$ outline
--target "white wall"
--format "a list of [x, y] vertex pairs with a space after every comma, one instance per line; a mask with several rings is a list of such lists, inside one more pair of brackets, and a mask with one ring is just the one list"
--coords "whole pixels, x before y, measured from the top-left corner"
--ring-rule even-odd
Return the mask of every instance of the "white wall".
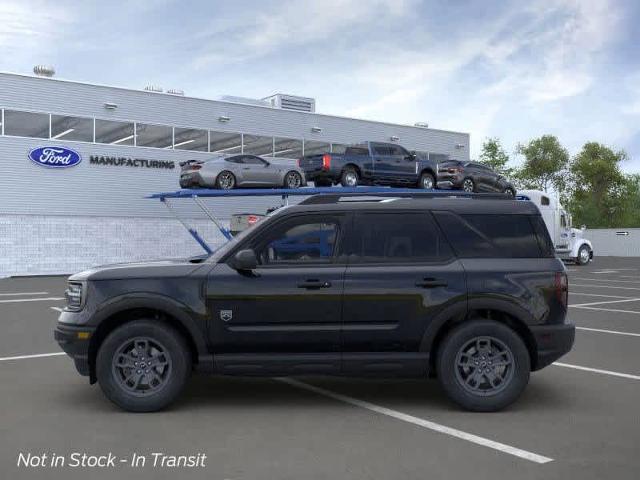
[[[591, 240], [594, 248], [594, 257], [604, 256], [636, 257], [640, 256], [640, 228], [620, 228], [618, 229], [588, 229], [585, 233], [585, 238]], [[624, 235], [625, 231], [629, 235]]]

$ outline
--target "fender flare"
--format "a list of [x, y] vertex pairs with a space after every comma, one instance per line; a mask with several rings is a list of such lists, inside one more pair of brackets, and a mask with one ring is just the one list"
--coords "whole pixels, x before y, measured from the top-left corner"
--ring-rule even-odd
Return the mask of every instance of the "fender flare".
[[[463, 320], [467, 317], [468, 313], [474, 310], [494, 310], [506, 313], [517, 321], [524, 332], [528, 331], [527, 325], [532, 325], [537, 323], [535, 319], [527, 310], [511, 301], [498, 298], [480, 298], [478, 299], [469, 299], [465, 302], [457, 302], [449, 306], [437, 314], [429, 324], [424, 334], [419, 347], [422, 352], [431, 352], [434, 343], [438, 335], [447, 324], [451, 321]], [[530, 332], [526, 336], [525, 341], [530, 344], [531, 348], [537, 349], [537, 344]]]
[[160, 311], [172, 317], [179, 322], [189, 334], [198, 354], [200, 358], [209, 354], [208, 347], [206, 340], [206, 328], [199, 327], [189, 312], [198, 315], [185, 305], [169, 297], [155, 293], [138, 292], [136, 293], [129, 293], [112, 298], [103, 303], [97, 310], [91, 322], [96, 325], [98, 330], [103, 321], [112, 316], [125, 311], [135, 309], [147, 309]]
[[580, 241], [575, 243], [573, 246], [571, 253], [571, 257], [577, 257], [579, 249], [584, 245], [587, 245], [591, 251], [592, 253], [593, 251], [592, 243], [589, 240], [585, 239], [581, 239]]

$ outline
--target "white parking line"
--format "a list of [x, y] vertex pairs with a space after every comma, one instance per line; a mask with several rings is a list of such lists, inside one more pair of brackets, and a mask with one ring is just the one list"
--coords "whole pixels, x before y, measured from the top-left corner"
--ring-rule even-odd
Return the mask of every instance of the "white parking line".
[[610, 279], [606, 279], [596, 278], [598, 279], [579, 277], [572, 277], [576, 280], [600, 282], [602, 281], [618, 283], [623, 283], [628, 284], [626, 283], [635, 284], [640, 284], [640, 279], [639, 281], [625, 280]]
[[626, 299], [632, 298], [634, 297], [611, 295], [596, 294], [590, 293], [576, 292], [570, 289], [569, 293], [570, 297], [571, 295], [575, 295], [589, 296], [598, 297], [615, 298]]
[[640, 287], [625, 287], [621, 286], [599, 285], [595, 285], [591, 284], [587, 285], [581, 284], [576, 284], [570, 283], [570, 287], [574, 287], [576, 286], [580, 287], [599, 288], [621, 289], [624, 290], [640, 290]]
[[62, 308], [58, 307], [52, 307], [54, 306], [50, 307], [51, 309], [56, 311], [58, 312], [62, 312], [63, 310]]
[[570, 309], [572, 307], [582, 309], [598, 311], [603, 311], [610, 312], [621, 313], [640, 314], [640, 311], [625, 310], [619, 309], [612, 309], [596, 307], [588, 306], [579, 306], [569, 305]]
[[55, 301], [64, 300], [64, 298], [62, 297], [42, 297], [44, 298], [40, 298], [18, 299], [14, 299], [0, 300], [0, 303], [20, 303], [25, 302], [46, 301]]
[[4, 292], [6, 293], [0, 293], [0, 296], [16, 296], [35, 295], [46, 295], [50, 292], [18, 292], [10, 293]]
[[24, 355], [8, 357], [0, 357], [0, 361], [6, 361], [26, 359], [39, 358], [57, 356], [65, 355], [65, 353], [63, 352], [57, 352], [53, 353], [36, 354], [30, 355]]
[[577, 304], [569, 305], [572, 307], [583, 307], [588, 306], [605, 304], [622, 303], [629, 302], [640, 301], [640, 298], [625, 298], [627, 299], [623, 299], [604, 301], [593, 302], [589, 303]]
[[629, 379], [636, 380], [640, 380], [640, 376], [612, 371], [593, 368], [570, 364], [555, 362], [553, 365], [561, 367], [574, 369], [589, 372], [608, 375]]
[[636, 333], [626, 332], [617, 331], [602, 329], [593, 328], [581, 327], [575, 326], [576, 330], [580, 330], [593, 332], [604, 333], [620, 335], [629, 336], [640, 337], [640, 333]]
[[505, 453], [540, 464], [551, 462], [554, 459], [511, 446], [469, 433], [394, 410], [318, 387], [286, 377], [275, 379], [292, 386], [318, 394], [355, 406], [362, 408], [425, 428], [434, 431], [445, 434]]

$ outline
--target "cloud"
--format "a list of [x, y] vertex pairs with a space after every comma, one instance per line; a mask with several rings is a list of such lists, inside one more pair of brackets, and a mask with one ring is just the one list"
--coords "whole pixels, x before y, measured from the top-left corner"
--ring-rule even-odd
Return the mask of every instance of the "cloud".
[[48, 46], [48, 41], [61, 35], [64, 30], [64, 25], [70, 21], [70, 16], [65, 8], [52, 8], [50, 3], [44, 2], [28, 3], [24, 1], [4, 0], [0, 4], [0, 51], [4, 50], [6, 55], [22, 55], [27, 50], [42, 50]]

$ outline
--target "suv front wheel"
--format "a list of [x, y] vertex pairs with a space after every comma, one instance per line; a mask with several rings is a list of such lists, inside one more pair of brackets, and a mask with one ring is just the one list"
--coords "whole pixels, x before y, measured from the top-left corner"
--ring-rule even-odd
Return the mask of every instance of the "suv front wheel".
[[518, 398], [528, 383], [530, 372], [530, 357], [525, 344], [518, 334], [507, 326], [498, 322], [484, 319], [474, 319], [454, 328], [447, 336], [441, 345], [437, 359], [437, 373], [439, 381], [449, 397], [465, 409], [484, 412], [495, 411], [505, 408]]
[[134, 412], [148, 412], [160, 410], [173, 402], [182, 390], [191, 374], [192, 362], [190, 351], [182, 335], [172, 327], [157, 320], [142, 319], [129, 322], [111, 332], [100, 346], [96, 361], [96, 372], [98, 381], [105, 395], [115, 404], [126, 410]]

